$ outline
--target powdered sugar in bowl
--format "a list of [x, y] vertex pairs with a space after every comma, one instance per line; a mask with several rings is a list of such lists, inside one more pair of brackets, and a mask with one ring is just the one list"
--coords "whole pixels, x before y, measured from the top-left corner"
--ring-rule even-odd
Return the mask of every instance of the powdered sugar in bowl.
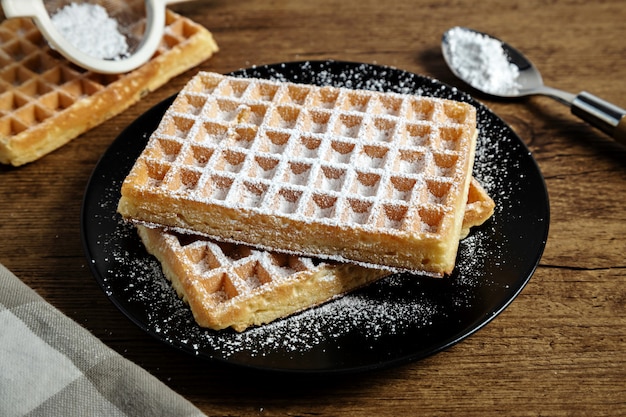
[[[33, 1], [3, 0], [1, 5], [6, 18], [31, 18], [51, 46], [69, 60], [81, 67], [102, 73], [125, 73], [137, 68], [149, 60], [157, 49], [162, 37], [165, 25], [165, 8], [167, 4], [181, 2], [181, 0], [150, 0], [116, 1], [88, 2], [80, 0], [72, 1]], [[140, 26], [145, 21], [145, 27], [138, 39], [134, 39], [137, 32], [134, 28]], [[119, 18], [120, 15], [128, 16], [131, 12], [134, 18]], [[126, 44], [127, 38], [131, 41]]]

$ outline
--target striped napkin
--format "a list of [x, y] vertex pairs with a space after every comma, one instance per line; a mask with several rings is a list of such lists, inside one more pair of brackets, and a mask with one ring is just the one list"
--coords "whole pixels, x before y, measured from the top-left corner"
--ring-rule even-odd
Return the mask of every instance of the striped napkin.
[[197, 408], [146, 371], [118, 354], [78, 324], [48, 303], [0, 264], [0, 416], [132, 416], [205, 416]]

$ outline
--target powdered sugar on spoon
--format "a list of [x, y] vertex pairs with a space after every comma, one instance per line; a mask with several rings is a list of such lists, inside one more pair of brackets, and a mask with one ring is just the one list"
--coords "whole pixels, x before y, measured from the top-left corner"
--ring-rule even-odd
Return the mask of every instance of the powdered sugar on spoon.
[[477, 90], [496, 97], [510, 98], [534, 95], [546, 95], [570, 107], [572, 113], [611, 136], [616, 140], [626, 145], [626, 110], [584, 91], [576, 95], [550, 87], [545, 86], [538, 70], [522, 53], [493, 36], [463, 27], [454, 27], [445, 32], [442, 39], [442, 51], [444, 59], [454, 74]]

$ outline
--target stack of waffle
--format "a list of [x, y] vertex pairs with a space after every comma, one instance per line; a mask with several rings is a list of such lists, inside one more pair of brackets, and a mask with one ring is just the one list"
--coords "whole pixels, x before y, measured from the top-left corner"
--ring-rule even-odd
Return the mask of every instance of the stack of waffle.
[[475, 109], [468, 104], [435, 98], [231, 77], [201, 72], [189, 82], [166, 113], [123, 184], [118, 209], [124, 218], [137, 223], [146, 248], [160, 260], [164, 271], [182, 297], [188, 302], [199, 325], [217, 329], [231, 326], [237, 330], [264, 323], [320, 303], [385, 276], [392, 271], [409, 271], [442, 277], [453, 270], [460, 239], [492, 215], [494, 203], [471, 175], [477, 133]]
[[166, 17], [166, 28], [160, 47], [151, 60], [139, 68], [126, 74], [114, 75], [105, 75], [83, 70], [73, 65], [52, 50], [30, 19], [11, 19], [0, 23], [0, 125], [0, 163], [18, 166], [31, 162], [55, 150], [88, 130], [125, 110], [145, 95], [161, 86], [173, 77], [197, 65], [211, 56], [218, 49], [210, 32], [189, 19], [168, 11]]

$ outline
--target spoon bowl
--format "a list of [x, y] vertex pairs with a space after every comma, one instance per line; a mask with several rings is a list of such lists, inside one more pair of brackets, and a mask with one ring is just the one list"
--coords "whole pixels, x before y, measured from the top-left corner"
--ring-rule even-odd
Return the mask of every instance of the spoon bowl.
[[[550, 88], [545, 86], [541, 75], [537, 67], [519, 51], [501, 40], [486, 33], [463, 27], [456, 27], [445, 32], [442, 38], [442, 54], [448, 66], [455, 75], [482, 93], [501, 98], [514, 98], [539, 94], [549, 95], [570, 105], [575, 95]], [[463, 51], [459, 51], [455, 44], [460, 33], [467, 37], [462, 46], [471, 46], [482, 53], [488, 53], [480, 45], [481, 43], [495, 41], [500, 48], [500, 52], [507, 61], [515, 66], [517, 71], [515, 78], [516, 88], [500, 89], [496, 92], [486, 88], [482, 79], [474, 77], [467, 77], [465, 72], [461, 71], [458, 58]], [[476, 69], [485, 64], [489, 64], [489, 60], [479, 55], [473, 57], [472, 67]], [[485, 80], [499, 76], [496, 69], [484, 67], [480, 70], [486, 75]], [[466, 60], [472, 58], [465, 55]]]
[[[626, 145], [626, 110], [605, 101], [589, 93], [583, 91], [577, 95], [550, 87], [544, 85], [540, 72], [534, 64], [519, 51], [501, 40], [488, 34], [464, 27], [453, 27], [443, 34], [441, 46], [444, 59], [453, 74], [480, 92], [494, 97], [505, 98], [514, 98], [533, 95], [543, 95], [548, 96], [570, 107], [573, 114], [595, 126], [622, 143]], [[509, 64], [514, 66], [510, 76], [515, 77], [510, 83], [516, 87], [499, 89], [495, 91], [489, 88], [488, 81], [503, 76], [499, 71], [501, 66], [492, 65], [494, 61], [493, 57], [487, 56], [486, 45], [489, 45], [489, 54], [499, 53], [501, 55], [495, 58], [505, 59]], [[473, 76], [472, 71], [482, 76]]]

